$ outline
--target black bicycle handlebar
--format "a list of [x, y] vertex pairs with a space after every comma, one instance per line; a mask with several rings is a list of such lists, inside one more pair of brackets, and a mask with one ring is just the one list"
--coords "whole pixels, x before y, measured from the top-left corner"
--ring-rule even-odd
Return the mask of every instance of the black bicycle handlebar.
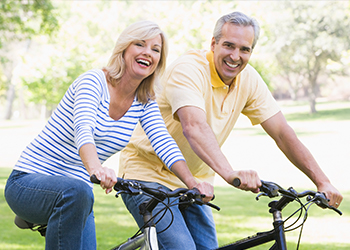
[[[202, 199], [203, 195], [199, 191], [199, 190], [195, 188], [191, 189], [183, 188], [179, 188], [172, 191], [167, 191], [163, 189], [158, 189], [150, 188], [137, 181], [133, 180], [127, 180], [118, 177], [117, 182], [114, 186], [114, 191], [121, 192], [133, 195], [143, 194], [141, 193], [144, 192], [161, 200], [163, 200], [168, 197], [177, 197], [181, 196], [180, 201], [184, 203], [194, 203], [200, 205], [207, 205], [219, 211], [221, 208], [211, 203], [204, 203]], [[90, 178], [91, 182], [97, 184], [101, 184], [94, 174]]]
[[[259, 188], [261, 193], [258, 195], [257, 199], [261, 196], [267, 196], [271, 198], [276, 197], [281, 195], [284, 196], [292, 197], [296, 197], [300, 198], [308, 196], [307, 199], [309, 201], [313, 200], [314, 203], [323, 208], [326, 208], [331, 209], [338, 213], [340, 215], [342, 215], [342, 212], [338, 209], [334, 207], [329, 205], [329, 199], [327, 199], [324, 193], [312, 191], [310, 190], [303, 191], [299, 193], [297, 192], [292, 188], [290, 188], [287, 190], [284, 189], [277, 184], [272, 182], [269, 182], [261, 180], [262, 186]], [[240, 178], [236, 178], [233, 181], [233, 185], [238, 188], [241, 184]]]

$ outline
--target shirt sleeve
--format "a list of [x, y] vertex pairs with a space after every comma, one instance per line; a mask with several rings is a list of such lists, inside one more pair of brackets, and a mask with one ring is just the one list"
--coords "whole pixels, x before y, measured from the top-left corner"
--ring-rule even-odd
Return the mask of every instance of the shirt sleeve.
[[167, 99], [169, 103], [172, 108], [172, 113], [175, 114], [178, 109], [185, 106], [194, 106], [199, 108], [205, 111], [205, 101], [203, 95], [203, 87], [204, 79], [203, 72], [198, 69], [194, 64], [188, 63], [180, 63], [175, 65], [172, 69], [168, 71], [166, 76], [164, 80], [166, 84], [165, 85], [165, 94]]
[[280, 111], [280, 109], [276, 101], [273, 97], [265, 82], [252, 66], [247, 65], [248, 74], [245, 74], [245, 76], [242, 76], [242, 81], [241, 79], [242, 84], [250, 84], [250, 88], [247, 102], [242, 112], [242, 113], [248, 117], [253, 125], [259, 124], [265, 121]]
[[95, 142], [93, 136], [94, 130], [96, 126], [97, 109], [100, 102], [101, 94], [101, 76], [92, 72], [87, 72], [80, 77], [73, 83], [74, 101], [74, 108], [73, 112], [74, 120], [74, 138], [76, 146], [78, 151], [84, 144], [91, 143], [95, 145]]
[[146, 134], [153, 148], [157, 155], [164, 163], [169, 169], [176, 161], [185, 160], [179, 148], [175, 141], [168, 132], [156, 101], [151, 101], [146, 105], [144, 114], [140, 119], [140, 123]]

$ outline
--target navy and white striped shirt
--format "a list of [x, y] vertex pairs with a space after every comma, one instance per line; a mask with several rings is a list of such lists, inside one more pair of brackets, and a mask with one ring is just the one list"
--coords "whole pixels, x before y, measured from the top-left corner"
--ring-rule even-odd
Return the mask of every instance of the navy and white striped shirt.
[[184, 159], [176, 143], [167, 131], [156, 101], [151, 101], [146, 104], [139, 103], [135, 98], [130, 108], [124, 116], [116, 121], [109, 117], [109, 109], [110, 97], [105, 76], [103, 70], [90, 70], [77, 78], [68, 89], [58, 106], [39, 135], [30, 143], [22, 153], [14, 169], [30, 173], [41, 173], [49, 175], [55, 175], [68, 176], [82, 180], [92, 186], [87, 172], [78, 153], [81, 146], [88, 143], [95, 144], [100, 162], [102, 163], [115, 153], [121, 150], [127, 145], [138, 122], [140, 123], [160, 159], [170, 168], [174, 162]]

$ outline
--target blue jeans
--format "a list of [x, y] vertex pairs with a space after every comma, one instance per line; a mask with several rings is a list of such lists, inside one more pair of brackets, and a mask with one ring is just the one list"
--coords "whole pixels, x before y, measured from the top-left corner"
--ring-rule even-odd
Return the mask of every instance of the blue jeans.
[[[172, 219], [171, 212], [167, 211], [164, 217], [158, 222], [157, 221], [163, 214], [163, 212], [158, 215], [153, 222], [157, 222], [156, 227], [158, 234], [158, 243], [160, 249], [169, 250], [177, 250], [181, 249], [192, 250], [213, 249], [218, 248], [218, 243], [216, 235], [215, 225], [212, 213], [211, 208], [207, 206], [192, 205], [182, 211], [176, 206], [171, 207], [171, 210], [174, 216], [174, 220], [169, 228], [163, 232], [162, 231], [168, 227]], [[133, 196], [126, 194], [122, 194], [122, 198], [127, 208], [134, 218], [140, 228], [144, 224], [142, 216], [139, 213], [139, 206], [141, 203], [150, 199], [147, 195], [139, 195]], [[160, 184], [156, 183], [139, 181], [148, 187], [157, 188], [161, 187], [169, 191], [170, 189]], [[160, 203], [153, 211], [153, 216], [165, 206]], [[174, 200], [175, 198], [170, 198], [170, 202]]]
[[45, 240], [46, 244], [45, 249], [61, 249], [63, 250], [96, 249], [96, 244], [95, 225], [93, 211], [93, 207], [94, 199], [91, 187], [82, 181], [68, 177], [56, 176], [52, 176], [41, 174], [34, 174], [13, 170], [7, 182], [5, 189], [5, 197], [8, 204], [16, 215], [27, 221], [38, 224], [47, 224], [47, 228]]

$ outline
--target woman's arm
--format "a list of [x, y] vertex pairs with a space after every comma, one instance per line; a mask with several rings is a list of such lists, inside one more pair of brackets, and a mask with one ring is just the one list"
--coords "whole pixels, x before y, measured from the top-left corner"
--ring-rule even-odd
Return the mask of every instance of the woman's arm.
[[115, 173], [113, 169], [110, 169], [102, 166], [99, 160], [96, 149], [94, 144], [89, 143], [82, 146], [81, 147], [79, 151], [79, 154], [86, 169], [90, 176], [94, 174], [96, 175], [97, 179], [101, 181], [100, 186], [104, 189], [106, 189], [106, 193], [107, 193], [111, 192], [114, 185], [117, 181], [117, 178]]

